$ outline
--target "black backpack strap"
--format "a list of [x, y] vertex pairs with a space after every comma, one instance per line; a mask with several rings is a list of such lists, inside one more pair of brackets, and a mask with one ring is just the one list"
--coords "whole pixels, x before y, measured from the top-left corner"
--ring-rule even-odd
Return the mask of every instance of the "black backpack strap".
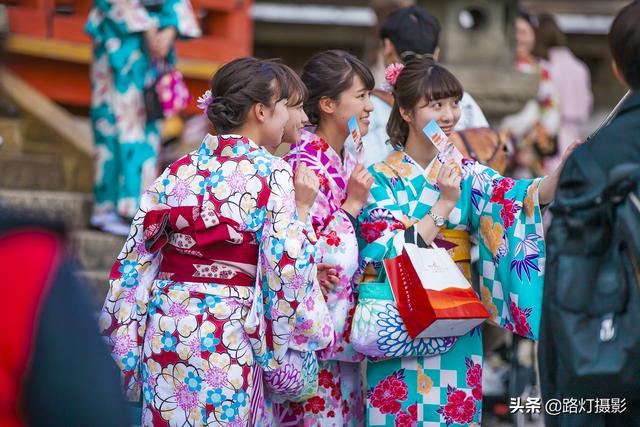
[[586, 143], [573, 153], [575, 165], [581, 170], [582, 174], [589, 183], [589, 190], [578, 197], [564, 198], [561, 192], [557, 193], [554, 210], [568, 213], [578, 209], [582, 209], [601, 204], [603, 201], [603, 193], [607, 184], [608, 178], [605, 172], [595, 159], [587, 143]]

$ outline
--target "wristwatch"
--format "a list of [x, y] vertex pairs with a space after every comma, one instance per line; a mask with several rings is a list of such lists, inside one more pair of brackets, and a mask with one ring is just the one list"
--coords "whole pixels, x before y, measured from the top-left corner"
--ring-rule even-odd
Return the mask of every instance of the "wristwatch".
[[428, 213], [428, 215], [432, 218], [434, 222], [437, 227], [443, 227], [445, 224], [446, 219], [443, 217], [436, 214], [432, 211], [430, 210]]

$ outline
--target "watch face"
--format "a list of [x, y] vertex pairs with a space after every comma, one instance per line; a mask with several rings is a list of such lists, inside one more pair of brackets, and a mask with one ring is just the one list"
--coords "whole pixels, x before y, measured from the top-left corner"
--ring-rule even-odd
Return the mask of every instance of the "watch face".
[[444, 218], [438, 218], [436, 222], [436, 225], [440, 227], [444, 225], [445, 221]]

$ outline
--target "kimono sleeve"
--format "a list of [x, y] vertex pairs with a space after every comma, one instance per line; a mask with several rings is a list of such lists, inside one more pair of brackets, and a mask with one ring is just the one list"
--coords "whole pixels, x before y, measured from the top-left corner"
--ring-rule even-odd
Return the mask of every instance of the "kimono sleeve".
[[283, 160], [273, 160], [272, 172], [268, 178], [268, 185], [271, 191], [266, 208], [266, 219], [261, 230], [257, 234], [260, 247], [256, 290], [251, 310], [245, 328], [250, 338], [255, 356], [267, 373], [277, 369], [284, 359], [284, 355], [288, 348], [291, 335], [296, 325], [296, 311], [305, 296], [311, 292], [316, 273], [314, 261], [314, 247], [315, 237], [312, 231], [297, 218], [294, 189], [291, 168]]
[[479, 255], [480, 291], [482, 300], [490, 314], [492, 323], [528, 338], [538, 339], [544, 277], [545, 251], [542, 218], [538, 197], [540, 179], [530, 180], [516, 180], [501, 176], [491, 169], [475, 163], [466, 179], [471, 180], [471, 185], [465, 186], [471, 194], [463, 193], [463, 197], [470, 197], [472, 202], [471, 215], [471, 227], [478, 237], [479, 243]]
[[121, 36], [126, 34], [143, 32], [149, 29], [158, 27], [158, 20], [152, 17], [139, 0], [95, 0], [94, 4], [95, 8], [92, 12], [89, 18], [90, 22], [96, 19], [94, 15], [97, 9], [98, 16], [102, 15], [102, 18], [110, 22], [113, 29]]
[[132, 400], [140, 400], [141, 361], [143, 341], [146, 329], [146, 320], [149, 313], [149, 304], [151, 289], [157, 273], [161, 259], [158, 251], [148, 251], [145, 245], [145, 217], [161, 208], [157, 203], [159, 191], [167, 171], [142, 195], [140, 208], [133, 221], [129, 235], [111, 270], [109, 281], [109, 289], [99, 319], [100, 329], [107, 342], [112, 348], [112, 356], [123, 375], [123, 386], [128, 398]]
[[173, 27], [176, 29], [178, 37], [187, 38], [192, 38], [201, 36], [201, 32], [196, 19], [191, 3], [187, 0], [165, 0], [159, 19], [160, 21], [160, 28]]
[[363, 248], [360, 254], [360, 269], [371, 263], [378, 265], [385, 259], [395, 257], [401, 253], [405, 240], [405, 234], [411, 223], [409, 219], [398, 203], [397, 197], [399, 178], [390, 176], [386, 173], [377, 172], [374, 165], [368, 169], [374, 178], [374, 182], [372, 186], [367, 204], [358, 217], [358, 238], [360, 242], [359, 246]]

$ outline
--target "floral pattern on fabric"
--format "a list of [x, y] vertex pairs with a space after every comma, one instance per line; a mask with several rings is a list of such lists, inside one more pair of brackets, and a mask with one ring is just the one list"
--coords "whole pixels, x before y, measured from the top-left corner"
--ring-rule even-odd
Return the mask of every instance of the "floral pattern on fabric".
[[[97, 0], [90, 12], [85, 31], [93, 38], [93, 60], [91, 70], [92, 92], [91, 114], [96, 152], [95, 196], [96, 202], [96, 211], [114, 211], [124, 217], [133, 218], [138, 208], [142, 192], [151, 184], [158, 174], [157, 159], [160, 142], [160, 135], [157, 121], [147, 119], [143, 99], [144, 87], [157, 79], [158, 73], [151, 63], [151, 58], [145, 45], [144, 31], [155, 28], [175, 27], [179, 37], [190, 38], [202, 35], [189, 0], [168, 0], [163, 2], [161, 11], [149, 11], [137, 0]], [[166, 60], [171, 66], [176, 61], [172, 50]]]
[[[491, 315], [491, 320], [498, 325], [532, 339], [537, 339], [540, 315], [545, 256], [541, 215], [537, 195], [539, 180], [514, 180], [500, 176], [494, 171], [471, 160], [464, 160], [461, 198], [447, 219], [445, 226], [449, 233], [467, 231], [476, 235], [479, 241], [480, 296]], [[395, 426], [401, 418], [406, 425], [434, 426], [469, 425], [480, 422], [482, 399], [482, 343], [480, 329], [476, 328], [467, 334], [456, 338], [454, 344], [435, 353], [419, 353], [417, 357], [405, 357], [369, 362], [367, 366], [367, 426]], [[361, 271], [373, 267], [379, 275], [381, 261], [399, 254], [405, 242], [405, 230], [425, 216], [440, 196], [435, 181], [441, 162], [436, 158], [425, 170], [405, 153], [392, 153], [386, 162], [369, 167], [374, 179], [369, 204], [360, 216], [359, 237], [364, 248], [361, 252]], [[444, 232], [439, 235], [454, 260], [460, 256], [461, 245], [447, 238]], [[467, 262], [458, 262], [459, 267], [469, 278], [467, 243], [464, 258]], [[367, 319], [359, 317], [353, 322], [362, 322]], [[393, 396], [380, 394], [387, 389]], [[416, 404], [419, 410], [408, 411]], [[404, 398], [404, 386], [409, 394]], [[397, 346], [405, 341], [397, 340]]]
[[[266, 416], [262, 391], [262, 372], [271, 373], [282, 365], [296, 321], [296, 314], [305, 297], [311, 293], [316, 274], [313, 231], [297, 220], [291, 168], [244, 137], [207, 135], [200, 148], [171, 165], [145, 193], [128, 238], [110, 274], [110, 288], [100, 316], [100, 327], [113, 349], [112, 354], [123, 375], [123, 384], [130, 399], [143, 399], [142, 425], [171, 425], [180, 426], [210, 424], [239, 425], [260, 425]], [[262, 161], [271, 164], [268, 173], [257, 168]]]
[[334, 344], [318, 353], [320, 372], [331, 372], [334, 377], [335, 385], [326, 388], [320, 383], [317, 396], [304, 405], [286, 404], [282, 411], [281, 419], [291, 423], [303, 423], [307, 425], [332, 426], [353, 426], [362, 425], [364, 413], [360, 365], [363, 356], [355, 351], [350, 342], [350, 327], [357, 296], [353, 278], [359, 264], [357, 240], [353, 224], [346, 213], [340, 209], [347, 196], [347, 183], [350, 175], [357, 162], [356, 154], [346, 146], [343, 159], [323, 139], [308, 131], [303, 131], [301, 141], [293, 146], [285, 158], [295, 170], [298, 160], [316, 173], [320, 181], [320, 190], [310, 213], [314, 230], [317, 236], [318, 261], [335, 266], [340, 281], [326, 297], [336, 338]]

